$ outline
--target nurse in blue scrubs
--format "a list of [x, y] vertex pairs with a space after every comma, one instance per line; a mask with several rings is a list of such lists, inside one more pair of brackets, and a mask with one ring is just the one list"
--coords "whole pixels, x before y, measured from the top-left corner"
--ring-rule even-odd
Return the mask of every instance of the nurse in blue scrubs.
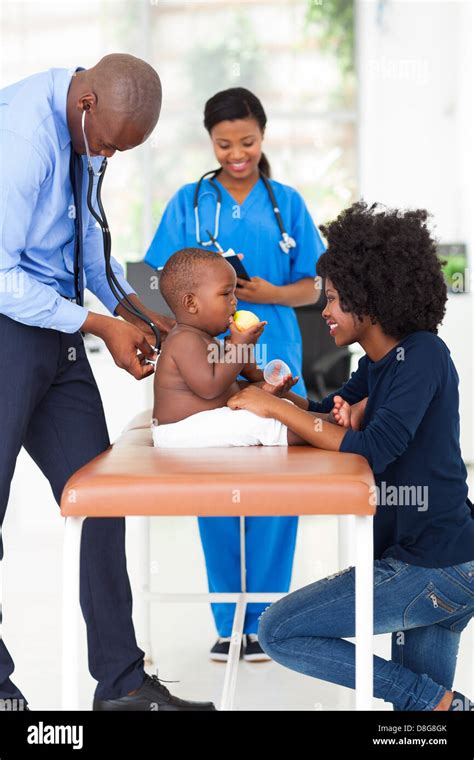
[[[245, 88], [232, 88], [215, 94], [205, 105], [204, 124], [210, 136], [219, 168], [215, 175], [184, 186], [170, 199], [144, 261], [159, 271], [176, 250], [186, 247], [202, 247], [210, 250], [231, 249], [243, 255], [243, 263], [252, 280], [239, 279], [237, 288], [238, 308], [255, 312], [260, 319], [268, 322], [260, 342], [262, 365], [275, 358], [284, 360], [299, 380], [292, 390], [306, 396], [302, 373], [302, 341], [294, 307], [314, 303], [319, 295], [314, 279], [317, 259], [324, 250], [324, 244], [300, 194], [294, 189], [270, 178], [270, 166], [261, 149], [267, 120], [260, 100]], [[247, 591], [287, 591], [290, 584], [297, 528], [297, 517], [246, 518]], [[241, 583], [239, 517], [198, 519], [211, 592], [239, 591]], [[211, 659], [227, 660], [235, 604], [213, 604], [212, 608], [219, 637], [211, 652]], [[250, 604], [247, 609], [244, 631], [245, 639], [244, 660], [267, 659], [257, 641], [258, 618], [266, 604]], [[280, 213], [280, 224], [265, 179], [270, 185]]]

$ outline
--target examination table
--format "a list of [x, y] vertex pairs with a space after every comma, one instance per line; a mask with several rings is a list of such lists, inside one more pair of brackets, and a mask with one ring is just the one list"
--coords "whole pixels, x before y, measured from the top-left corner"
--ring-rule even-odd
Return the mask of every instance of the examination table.
[[[143, 596], [137, 606], [147, 617], [151, 601], [212, 602], [235, 602], [236, 606], [229, 656], [226, 668], [220, 709], [231, 710], [233, 706], [246, 605], [251, 602], [271, 603], [281, 598], [283, 593], [245, 593], [245, 531], [243, 525], [245, 516], [339, 515], [345, 524], [351, 519], [350, 532], [355, 541], [356, 593], [356, 709], [371, 709], [373, 686], [373, 519], [375, 509], [371, 497], [374, 478], [366, 460], [358, 455], [318, 450], [309, 446], [295, 447], [247, 447], [188, 449], [159, 449], [153, 447], [151, 428], [151, 411], [135, 417], [114, 444], [74, 474], [65, 485], [61, 501], [61, 513], [65, 518], [63, 583], [62, 680], [62, 709], [78, 709], [80, 607], [79, 602], [79, 557], [83, 520], [90, 517], [143, 516], [241, 516], [241, 591], [234, 593], [154, 594], [149, 591], [147, 579], [142, 582], [140, 592]], [[144, 559], [149, 573], [149, 549], [144, 545]]]

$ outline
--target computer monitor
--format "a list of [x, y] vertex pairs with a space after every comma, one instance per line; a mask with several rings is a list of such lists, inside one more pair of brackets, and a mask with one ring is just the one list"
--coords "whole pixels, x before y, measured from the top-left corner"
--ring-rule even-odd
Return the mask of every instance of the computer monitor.
[[127, 280], [134, 289], [142, 302], [146, 307], [166, 316], [172, 317], [174, 316], [164, 299], [159, 288], [159, 278], [160, 272], [144, 262], [126, 262], [126, 276]]

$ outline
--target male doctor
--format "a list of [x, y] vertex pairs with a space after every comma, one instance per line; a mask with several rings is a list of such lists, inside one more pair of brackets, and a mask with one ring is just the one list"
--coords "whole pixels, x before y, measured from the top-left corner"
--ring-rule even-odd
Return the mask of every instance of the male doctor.
[[[84, 129], [91, 154], [109, 157], [144, 143], [156, 125], [161, 107], [161, 85], [157, 72], [145, 62], [130, 55], [115, 54], [106, 56], [89, 70], [52, 69], [29, 77], [0, 91], [1, 196], [0, 215], [0, 527], [5, 513], [18, 452], [23, 445], [48, 479], [58, 505], [65, 482], [74, 472], [110, 446], [100, 395], [86, 355], [81, 330], [103, 338], [116, 364], [139, 380], [153, 373], [153, 366], [143, 360], [153, 356], [154, 334], [142, 321], [132, 315], [114, 298], [106, 278], [101, 233], [85, 205], [87, 172], [83, 163], [82, 202], [82, 273], [74, 274], [80, 235], [76, 234], [72, 178], [79, 199], [82, 181], [76, 172], [85, 150], [81, 119], [85, 111]], [[126, 567], [124, 518], [86, 519], [81, 546], [80, 601], [87, 628], [89, 668], [97, 682], [93, 710], [214, 710], [214, 704], [185, 701], [172, 696], [159, 680], [144, 673], [143, 651], [138, 648], [132, 622], [132, 596]], [[4, 642], [0, 640], [0, 709], [29, 709], [22, 693], [10, 678], [15, 666]], [[113, 316], [104, 316], [88, 311], [82, 304], [85, 285], [103, 302]], [[134, 293], [130, 297], [166, 335], [172, 325], [170, 320], [144, 308]], [[119, 264], [112, 259], [112, 266], [126, 294], [132, 293]], [[92, 159], [96, 171], [102, 158]], [[0, 559], [4, 556], [0, 533]]]

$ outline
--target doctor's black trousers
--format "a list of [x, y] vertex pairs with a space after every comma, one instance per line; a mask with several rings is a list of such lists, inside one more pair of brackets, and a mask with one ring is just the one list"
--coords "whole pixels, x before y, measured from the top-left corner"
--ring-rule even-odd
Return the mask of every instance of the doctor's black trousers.
[[[0, 314], [0, 527], [3, 523], [18, 453], [23, 446], [49, 481], [55, 500], [59, 504], [63, 488], [70, 475], [110, 446], [101, 398], [87, 358], [81, 333], [67, 334], [51, 329], [28, 326]], [[118, 698], [141, 685], [144, 679], [143, 652], [137, 645], [132, 620], [132, 598], [125, 557], [125, 518], [87, 518], [84, 523], [81, 546], [80, 575], [80, 601], [87, 628], [89, 670], [98, 683], [95, 694], [100, 699]], [[2, 638], [0, 642], [0, 699], [26, 699], [10, 678], [14, 669], [14, 664]], [[44, 677], [46, 683], [48, 673], [37, 673], [36, 677]], [[3, 558], [3, 547], [0, 536], [0, 558]], [[8, 585], [8, 575], [4, 575], [4, 587]], [[34, 510], [34, 493], [29, 507]], [[4, 561], [8, 562], [8, 544]]]

